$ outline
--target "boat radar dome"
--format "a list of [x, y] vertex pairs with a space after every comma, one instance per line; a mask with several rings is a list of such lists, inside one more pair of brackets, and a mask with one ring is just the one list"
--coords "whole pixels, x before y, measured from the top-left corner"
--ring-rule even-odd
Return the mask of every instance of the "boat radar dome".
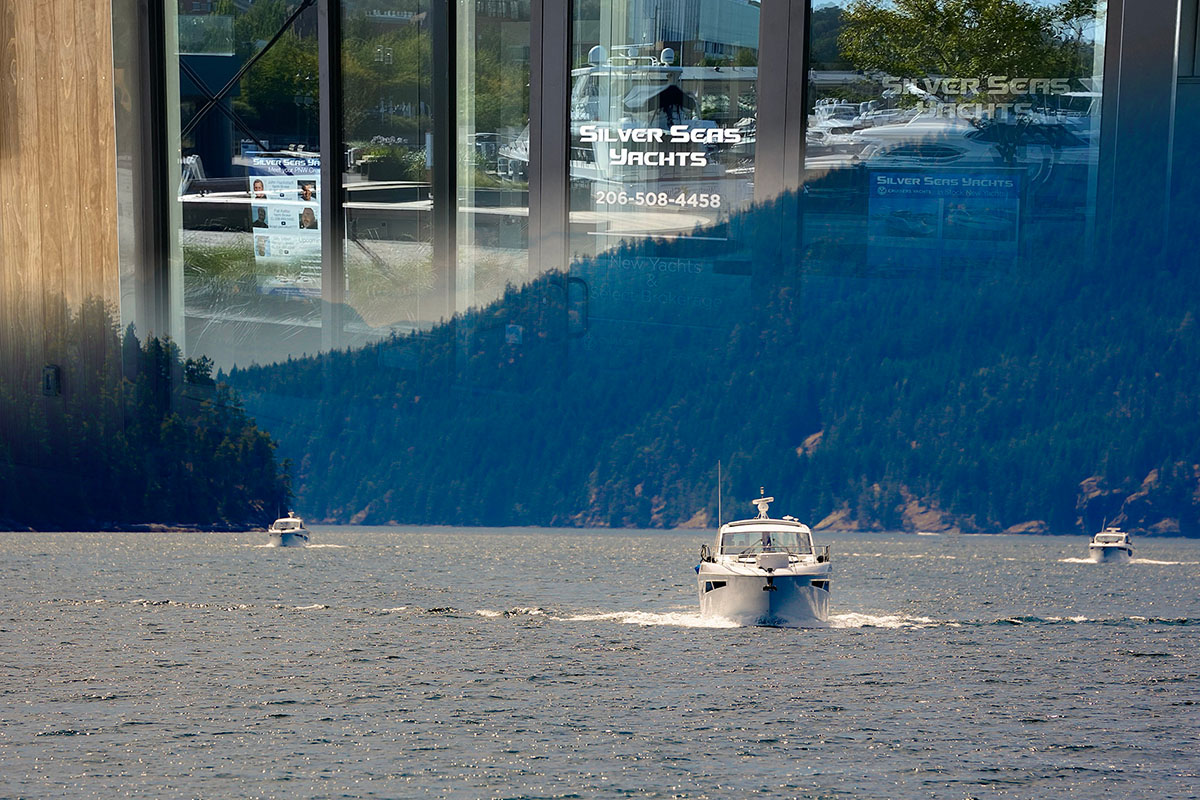
[[757, 519], [767, 519], [769, 504], [774, 501], [774, 497], [761, 497], [752, 501], [752, 505], [756, 506], [759, 513]]
[[589, 50], [588, 57], [588, 63], [593, 66], [600, 66], [607, 62], [608, 56], [604, 47], [600, 45], [595, 45]]
[[665, 65], [672, 65], [675, 59], [675, 53], [673, 49], [669, 47], [662, 49], [660, 56], [661, 62]]

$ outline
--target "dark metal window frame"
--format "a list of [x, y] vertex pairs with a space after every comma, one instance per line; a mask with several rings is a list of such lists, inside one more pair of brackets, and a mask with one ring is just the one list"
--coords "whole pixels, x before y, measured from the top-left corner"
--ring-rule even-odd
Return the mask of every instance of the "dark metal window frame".
[[[1135, 257], [1143, 262], [1163, 254], [1143, 249], [1155, 241], [1160, 247], [1167, 242], [1169, 230], [1175, 102], [1178, 67], [1180, 0], [1143, 0], [1135, 7], [1121, 0], [1109, 2], [1106, 33], [1103, 95], [1101, 105], [1100, 161], [1096, 202], [1097, 229], [1104, 232], [1094, 244], [1100, 255], [1120, 261]], [[1155, 235], [1146, 236], [1152, 227]], [[1130, 253], [1130, 245], [1139, 248]]]
[[322, 304], [322, 347], [327, 350], [339, 348], [342, 341], [346, 280], [344, 262], [345, 221], [344, 216], [344, 190], [342, 181], [343, 141], [342, 121], [343, 113], [341, 30], [341, 4], [339, 0], [318, 0], [317, 10], [318, 20], [319, 103], [320, 169], [321, 190]]
[[142, 158], [134, 161], [135, 199], [133, 205], [139, 223], [134, 256], [136, 266], [135, 288], [137, 317], [134, 321], [141, 334], [170, 334], [170, 284], [169, 267], [171, 227], [170, 203], [172, 198], [169, 164], [168, 96], [166, 63], [168, 58], [164, 41], [165, 11], [161, 0], [136, 0], [138, 18], [145, 23], [139, 28], [136, 56], [139, 74], [139, 105], [142, 110], [138, 138], [143, 145]]
[[[532, 0], [531, 14], [529, 218], [529, 256], [532, 273], [569, 267], [569, 147], [570, 41], [576, 3]], [[760, 5], [757, 149], [756, 164], [774, 163], [781, 168], [755, 169], [755, 200], [770, 201], [787, 192], [796, 192], [803, 183], [805, 108], [808, 64], [808, 1], [766, 0]]]

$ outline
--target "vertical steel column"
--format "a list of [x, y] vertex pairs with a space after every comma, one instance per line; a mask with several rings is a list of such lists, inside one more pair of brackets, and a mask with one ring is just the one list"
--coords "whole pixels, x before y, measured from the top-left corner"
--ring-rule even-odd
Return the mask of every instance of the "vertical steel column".
[[762, 286], [776, 270], [791, 271], [798, 268], [798, 254], [802, 240], [803, 210], [799, 195], [804, 178], [806, 110], [808, 71], [808, 21], [810, 0], [764, 0], [760, 7], [757, 125], [757, 144], [755, 154], [755, 201], [775, 203], [774, 213], [778, 215], [778, 240], [770, 243], [777, 253], [755, 268], [753, 286]]
[[170, 205], [172, 201], [168, 164], [168, 140], [165, 31], [166, 19], [162, 3], [154, 0], [137, 0], [138, 18], [145, 22], [138, 29], [137, 79], [140, 91], [139, 104], [143, 111], [140, 116], [139, 143], [145, 150], [133, 163], [136, 205], [139, 221], [135, 256], [136, 316], [134, 320], [139, 336], [168, 334], [171, 315], [169, 239], [174, 233], [170, 228]]
[[343, 174], [344, 150], [342, 137], [341, 0], [318, 0], [319, 87], [320, 180], [322, 271], [322, 348], [328, 350], [341, 347], [344, 320], [346, 279], [344, 263], [345, 228]]
[[797, 190], [802, 184], [806, 117], [804, 106], [807, 80], [808, 18], [808, 0], [764, 0], [760, 7], [756, 165], [755, 176], [755, 199], [761, 202], [773, 199], [785, 192]]
[[1096, 212], [1105, 232], [1099, 244], [1116, 259], [1138, 262], [1158, 256], [1168, 237], [1177, 70], [1179, 0], [1139, 0], [1136, 9], [1123, 0], [1113, 0], [1108, 8], [1101, 130], [1100, 177]]
[[530, 16], [530, 157], [528, 171], [529, 197], [529, 248], [530, 272], [535, 275], [551, 269], [567, 270], [569, 255], [568, 221], [569, 217], [568, 143], [569, 115], [568, 111], [570, 63], [569, 56], [569, 34], [572, 3], [549, 0], [532, 0]]
[[432, 190], [433, 257], [435, 275], [441, 279], [446, 291], [445, 318], [450, 319], [457, 309], [457, 254], [456, 250], [457, 184], [457, 124], [455, 95], [457, 66], [454, 52], [455, 14], [455, 0], [432, 0], [430, 8], [433, 71], [431, 85], [432, 95], [433, 153]]
[[786, 99], [787, 116], [786, 127], [788, 146], [785, 150], [784, 168], [789, 184], [785, 189], [798, 189], [804, 184], [804, 167], [806, 138], [809, 60], [809, 18], [810, 2], [788, 3], [791, 7], [788, 31], [788, 44], [789, 48]]

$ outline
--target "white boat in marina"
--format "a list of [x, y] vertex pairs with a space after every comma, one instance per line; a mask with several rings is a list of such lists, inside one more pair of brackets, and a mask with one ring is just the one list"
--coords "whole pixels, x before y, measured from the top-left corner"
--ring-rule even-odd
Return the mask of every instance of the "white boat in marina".
[[1089, 554], [1092, 561], [1098, 562], [1107, 562], [1126, 563], [1133, 559], [1133, 549], [1129, 534], [1118, 527], [1108, 526], [1102, 531], [1093, 535], [1089, 544]]
[[288, 516], [280, 518], [274, 521], [268, 530], [271, 545], [281, 547], [293, 547], [306, 546], [309, 541], [309, 532], [305, 529], [303, 520], [290, 510]]
[[828, 546], [815, 546], [808, 526], [789, 516], [774, 520], [767, 515], [773, 497], [761, 497], [753, 502], [759, 513], [755, 518], [730, 522], [719, 527], [715, 547], [702, 546], [700, 564], [696, 567], [701, 614], [705, 617], [721, 618], [744, 625], [813, 627], [824, 625], [828, 620], [831, 572]]

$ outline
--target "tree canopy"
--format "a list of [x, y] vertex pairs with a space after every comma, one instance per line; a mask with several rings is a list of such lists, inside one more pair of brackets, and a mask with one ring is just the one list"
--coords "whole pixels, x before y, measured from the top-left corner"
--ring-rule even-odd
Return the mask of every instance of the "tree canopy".
[[1056, 6], [1043, 6], [1016, 0], [855, 0], [844, 10], [839, 45], [843, 57], [862, 70], [876, 70], [898, 77], [908, 78], [935, 75], [948, 77], [985, 79], [991, 76], [1034, 78], [1077, 77], [1085, 66], [1090, 66], [1080, 54], [1089, 21], [1094, 17], [1094, 6], [1084, 0], [1068, 0]]
[[[285, 509], [291, 495], [287, 466], [279, 464], [272, 439], [256, 426], [229, 388], [214, 381], [209, 358], [185, 359], [173, 341], [151, 337], [140, 343], [131, 326], [121, 336], [112, 313], [99, 300], [89, 300], [75, 311], [60, 304], [62, 327], [48, 329], [56, 351], [62, 354], [63, 393], [52, 397], [31, 393], [17, 381], [0, 381], [0, 524], [81, 530], [149, 522], [236, 526], [265, 525]], [[21, 375], [20, 354], [7, 349], [0, 351], [0, 375]], [[6, 316], [0, 316], [0, 338], [9, 335]]]

